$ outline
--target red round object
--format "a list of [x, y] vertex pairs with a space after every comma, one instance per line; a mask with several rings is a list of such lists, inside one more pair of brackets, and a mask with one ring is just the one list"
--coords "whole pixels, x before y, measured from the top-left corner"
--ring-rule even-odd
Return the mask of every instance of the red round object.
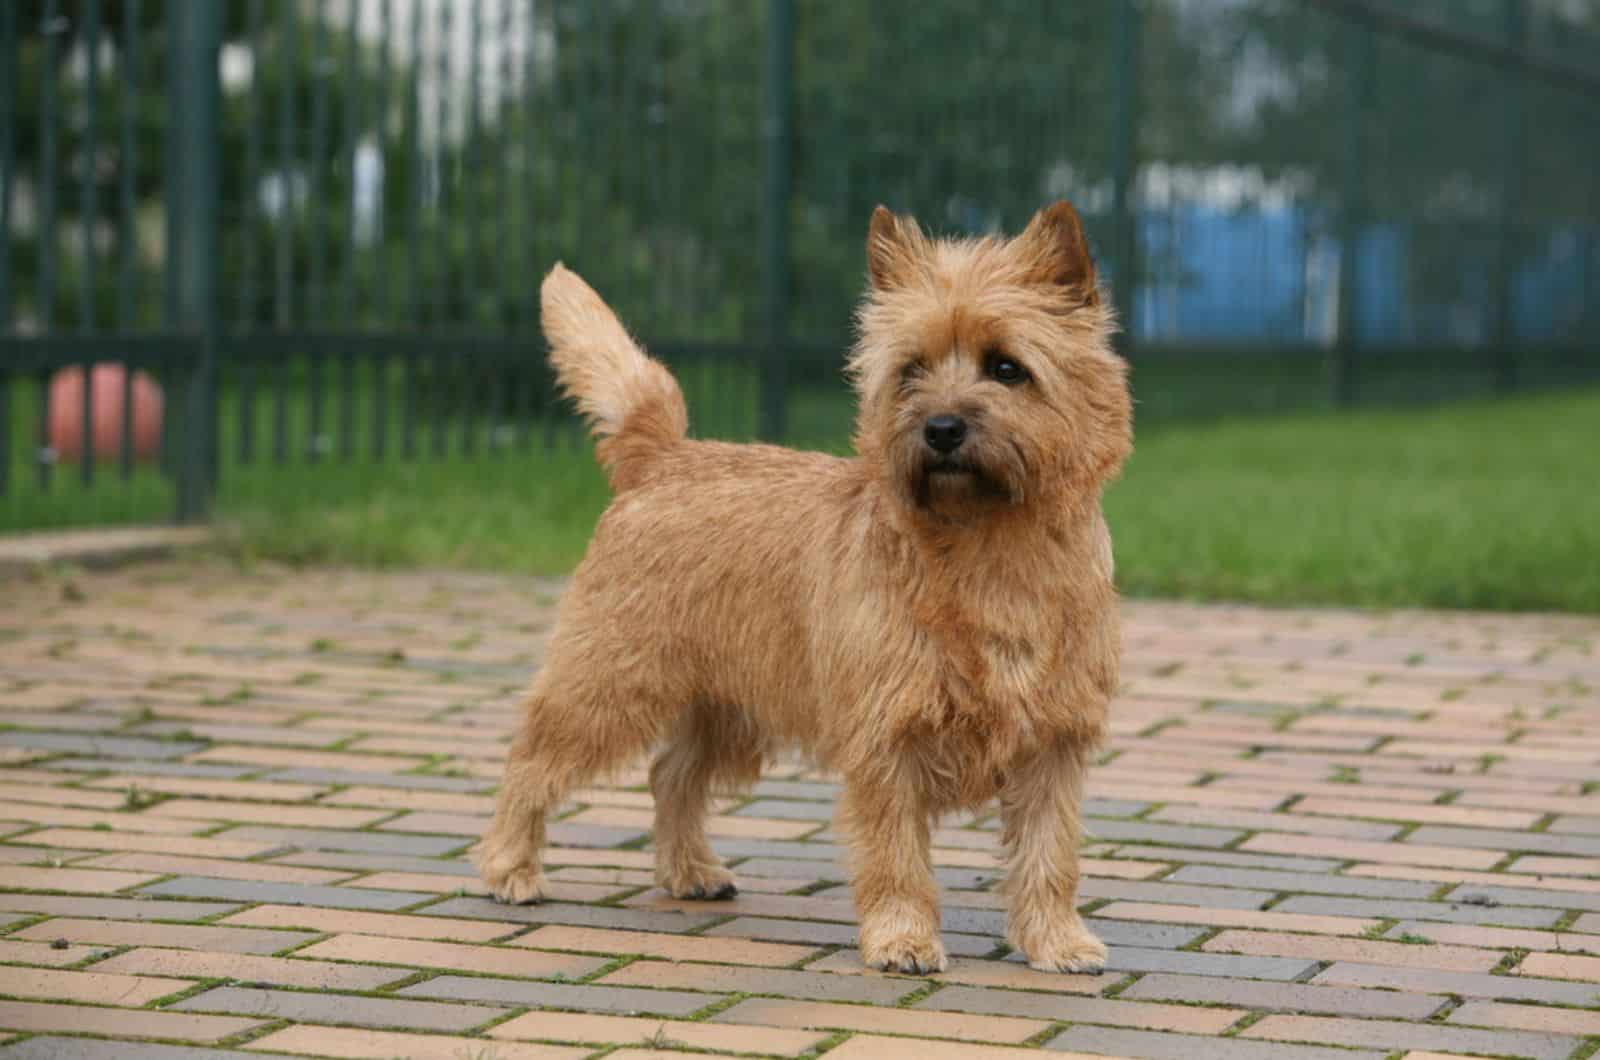
[[[95, 460], [119, 460], [122, 449], [125, 366], [117, 363], [94, 364], [90, 376], [93, 420], [91, 434]], [[81, 459], [83, 443], [83, 369], [75, 365], [58, 371], [50, 380], [48, 433], [49, 443], [59, 460], [74, 461]], [[162, 389], [147, 373], [135, 371], [131, 383], [130, 452], [137, 461], [153, 460], [159, 452], [163, 406]]]

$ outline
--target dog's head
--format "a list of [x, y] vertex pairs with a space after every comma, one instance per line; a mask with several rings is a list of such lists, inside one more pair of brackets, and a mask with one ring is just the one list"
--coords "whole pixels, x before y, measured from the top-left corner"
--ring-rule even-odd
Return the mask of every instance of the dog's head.
[[1038, 212], [1023, 233], [1011, 239], [933, 240], [913, 221], [877, 207], [866, 244], [871, 287], [858, 313], [858, 338], [849, 367], [861, 401], [856, 438], [859, 454], [878, 465], [890, 490], [919, 512], [935, 519], [965, 521], [999, 510], [1052, 509], [1093, 498], [1120, 467], [1131, 448], [1131, 410], [1124, 361], [1109, 348], [1114, 316], [1101, 297], [1080, 218], [1068, 202], [1059, 202]]

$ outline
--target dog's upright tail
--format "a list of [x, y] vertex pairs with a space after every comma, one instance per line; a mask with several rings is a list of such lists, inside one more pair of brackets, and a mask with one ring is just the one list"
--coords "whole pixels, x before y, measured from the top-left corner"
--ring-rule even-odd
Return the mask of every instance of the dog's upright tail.
[[640, 482], [653, 455], [687, 436], [687, 412], [681, 389], [664, 365], [649, 357], [631, 337], [613, 312], [585, 281], [558, 262], [546, 277], [541, 288], [542, 326], [550, 347], [550, 358], [562, 390], [573, 399], [598, 440], [597, 455], [615, 491], [620, 492]]

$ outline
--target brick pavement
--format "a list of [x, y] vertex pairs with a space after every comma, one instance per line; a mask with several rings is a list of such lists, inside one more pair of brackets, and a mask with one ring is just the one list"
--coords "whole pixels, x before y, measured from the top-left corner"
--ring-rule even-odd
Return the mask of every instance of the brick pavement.
[[723, 799], [709, 825], [715, 847], [736, 865], [744, 889], [732, 903], [677, 902], [652, 889], [648, 797], [639, 770], [578, 794], [552, 829], [554, 903], [509, 909], [486, 900], [462, 853], [488, 820], [502, 747], [549, 628], [560, 582], [457, 574], [250, 571], [194, 560], [0, 584], [0, 1059], [241, 1057], [646, 1058], [700, 1053], [855, 1060], [1019, 1058], [1030, 1053], [1223, 1060], [1476, 1056], [1581, 1059], [1600, 1046], [1600, 619], [1372, 613], [1129, 604], [1125, 688], [1115, 710], [1115, 739], [1091, 779], [1084, 909], [1113, 948], [1102, 978], [1034, 973], [1004, 950], [993, 813], [948, 820], [935, 834], [951, 969], [932, 979], [881, 976], [859, 966], [848, 888], [830, 818], [836, 787], [796, 762], [778, 764], [749, 796]]

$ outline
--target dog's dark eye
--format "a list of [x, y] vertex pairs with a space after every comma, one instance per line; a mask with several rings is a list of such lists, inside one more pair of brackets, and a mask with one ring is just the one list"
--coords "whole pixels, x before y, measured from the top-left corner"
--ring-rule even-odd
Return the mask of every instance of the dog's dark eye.
[[926, 373], [926, 366], [920, 361], [911, 361], [904, 365], [900, 372], [900, 380], [903, 386], [909, 384], [923, 377]]
[[1027, 372], [1019, 362], [1003, 354], [991, 353], [986, 357], [985, 370], [990, 378], [1007, 385], [1015, 385], [1025, 382], [1029, 377]]

